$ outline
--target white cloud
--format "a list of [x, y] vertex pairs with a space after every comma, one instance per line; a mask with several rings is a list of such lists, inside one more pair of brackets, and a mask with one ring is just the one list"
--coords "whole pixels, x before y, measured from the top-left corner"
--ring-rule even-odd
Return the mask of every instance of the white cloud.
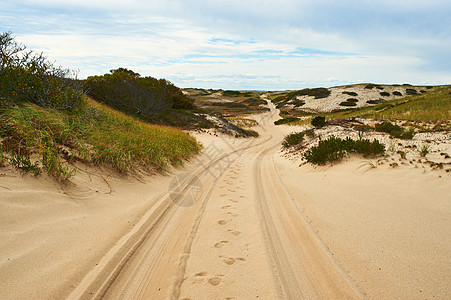
[[[74, 1], [40, 0], [10, 1], [0, 0], [0, 27], [13, 30], [18, 40], [37, 50], [44, 50], [49, 57], [64, 66], [81, 70], [81, 76], [101, 74], [118, 67], [129, 67], [144, 75], [163, 77], [185, 86], [245, 87], [292, 88], [362, 81], [387, 82], [416, 82], [445, 83], [450, 81], [451, 67], [451, 20], [447, 15], [451, 8], [447, 1], [396, 1], [382, 0], [376, 1], [276, 0], [194, 0], [190, 1], [144, 0], [118, 1], [82, 0]], [[297, 48], [310, 49], [308, 54], [292, 54]]]

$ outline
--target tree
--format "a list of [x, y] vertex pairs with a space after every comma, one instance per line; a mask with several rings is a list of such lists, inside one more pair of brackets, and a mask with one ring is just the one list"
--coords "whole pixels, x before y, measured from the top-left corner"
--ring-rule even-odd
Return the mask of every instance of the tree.
[[42, 53], [36, 53], [32, 51], [26, 51], [26, 47], [16, 42], [11, 32], [0, 33], [0, 105], [15, 104], [22, 102], [31, 102], [46, 108], [61, 109], [71, 110], [78, 106], [82, 101], [82, 97], [85, 92], [84, 87], [81, 81], [77, 80], [77, 73], [70, 70], [55, 66], [54, 63], [50, 62]]

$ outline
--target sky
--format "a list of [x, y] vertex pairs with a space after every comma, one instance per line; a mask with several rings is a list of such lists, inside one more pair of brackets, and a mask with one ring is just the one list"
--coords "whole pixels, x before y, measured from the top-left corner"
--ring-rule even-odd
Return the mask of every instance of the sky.
[[253, 90], [281, 90], [331, 86], [367, 82], [393, 84], [405, 83], [434, 85], [451, 83], [451, 0], [358, 0], [126, 0], [0, 0], [0, 32], [11, 31], [17, 40], [32, 50], [44, 53], [49, 59], [66, 68], [79, 71], [79, 78], [103, 74], [120, 67], [127, 68], [146, 76], [167, 79], [180, 87]]

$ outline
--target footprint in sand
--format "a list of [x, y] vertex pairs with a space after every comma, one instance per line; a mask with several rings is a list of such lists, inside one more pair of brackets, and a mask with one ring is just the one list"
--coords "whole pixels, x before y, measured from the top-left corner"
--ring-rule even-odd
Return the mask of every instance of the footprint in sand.
[[208, 281], [211, 285], [216, 286], [220, 284], [222, 279], [223, 275], [217, 275], [213, 277], [208, 280]]
[[221, 194], [220, 197], [224, 197], [228, 195], [226, 194]]
[[208, 273], [205, 271], [201, 272], [198, 273], [194, 275], [197, 277], [200, 277], [207, 276]]
[[227, 241], [221, 241], [217, 243], [213, 246], [216, 248], [221, 248], [229, 242]]
[[229, 199], [228, 200], [234, 203], [235, 203], [239, 202], [237, 200]]
[[239, 214], [231, 212], [227, 212], [227, 214], [232, 215], [230, 216], [235, 217], [239, 216]]
[[228, 189], [229, 192], [235, 192], [235, 190], [233, 189]]
[[241, 262], [247, 261], [243, 258], [233, 258], [221, 256], [220, 257], [224, 258], [223, 261], [225, 263], [228, 265], [232, 265], [236, 263], [238, 261], [243, 261]]
[[228, 223], [229, 222], [225, 220], [222, 220], [218, 221], [219, 226], [220, 225], [224, 225]]
[[222, 206], [221, 209], [224, 209], [229, 208], [232, 206], [230, 205], [224, 205], [226, 206]]
[[233, 235], [238, 236], [242, 233], [240, 231], [236, 231], [229, 229], [228, 231], [232, 233]]

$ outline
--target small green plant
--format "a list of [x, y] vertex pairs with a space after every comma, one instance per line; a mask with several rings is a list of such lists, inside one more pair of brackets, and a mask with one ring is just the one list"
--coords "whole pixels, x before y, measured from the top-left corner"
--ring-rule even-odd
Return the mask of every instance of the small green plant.
[[348, 97], [347, 102], [355, 102], [355, 103], [359, 101], [358, 99], [354, 98], [349, 98]]
[[361, 164], [362, 168], [364, 166], [369, 166], [371, 168], [377, 168], [377, 163], [372, 162], [374, 161], [368, 160], [367, 161], [363, 161]]
[[282, 141], [282, 145], [284, 148], [288, 148], [297, 145], [303, 141], [304, 139], [304, 133], [300, 132], [298, 133], [292, 133], [288, 135], [285, 137], [283, 143]]
[[398, 96], [402, 96], [402, 93], [398, 91], [394, 91], [393, 94], [393, 95]]
[[310, 129], [305, 131], [305, 135], [306, 135], [311, 138], [314, 138], [315, 137], [315, 133], [314, 129]]
[[386, 92], [380, 92], [380, 95], [385, 97], [390, 96], [390, 93]]
[[388, 151], [393, 152], [395, 152], [396, 146], [394, 142], [390, 142], [390, 144], [388, 150]]
[[317, 128], [321, 128], [322, 127], [326, 124], [326, 120], [325, 116], [315, 116], [311, 121], [311, 125]]
[[397, 152], [400, 156], [401, 159], [406, 159], [407, 152], [400, 150], [397, 151]]
[[13, 152], [11, 156], [10, 161], [9, 159], [10, 164], [24, 172], [33, 172], [34, 175], [37, 176], [41, 173], [41, 170], [39, 166], [39, 162], [35, 161], [37, 162], [32, 163], [30, 157], [26, 155], [22, 155], [21, 153]]
[[442, 156], [444, 156], [444, 158], [449, 159], [447, 158], [451, 158], [449, 154], [443, 152], [439, 154]]
[[424, 145], [423, 144], [420, 150], [420, 156], [422, 157], [426, 157], [426, 155], [430, 153], [431, 146], [427, 144]]
[[365, 89], [371, 89], [375, 88], [375, 85], [373, 84], [367, 84], [365, 87]]

